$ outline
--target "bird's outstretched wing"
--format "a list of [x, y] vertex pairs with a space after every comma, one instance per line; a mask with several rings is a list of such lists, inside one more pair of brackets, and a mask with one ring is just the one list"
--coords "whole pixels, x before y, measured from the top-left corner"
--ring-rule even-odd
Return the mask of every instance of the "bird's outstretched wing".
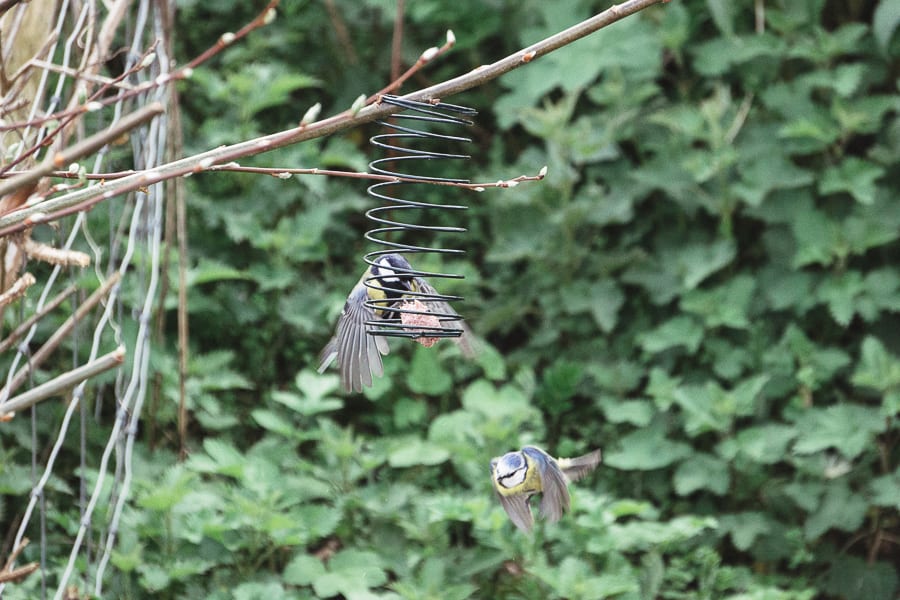
[[319, 373], [323, 372], [333, 361], [337, 359], [343, 390], [361, 392], [364, 386], [371, 386], [373, 374], [380, 377], [383, 373], [383, 366], [381, 355], [389, 354], [389, 347], [386, 338], [379, 336], [374, 336], [366, 334], [366, 322], [375, 319], [374, 311], [365, 305], [367, 294], [365, 286], [357, 284], [352, 291], [346, 302], [337, 325], [336, 333], [320, 354]]
[[[469, 327], [462, 319], [456, 320], [447, 320], [441, 319], [440, 322], [442, 328], [450, 330], [462, 330], [461, 336], [452, 338], [458, 346], [463, 355], [469, 358], [473, 358], [477, 353], [475, 338]], [[455, 316], [459, 316], [457, 312], [452, 308], [448, 302], [439, 300], [425, 302], [429, 312]], [[436, 296], [442, 296], [437, 290], [421, 277], [416, 277], [415, 283], [419, 291], [424, 294]]]
[[598, 449], [588, 454], [574, 458], [560, 458], [557, 461], [566, 477], [571, 481], [576, 481], [582, 478], [596, 468], [599, 464], [601, 460], [601, 450]]
[[529, 497], [524, 494], [505, 496], [497, 494], [500, 502], [512, 521], [518, 528], [524, 532], [530, 532], [533, 526], [533, 516], [529, 504]]
[[542, 497], [540, 508], [541, 515], [549, 521], [554, 522], [558, 521], [569, 507], [570, 500], [568, 491], [566, 478], [556, 461], [541, 449], [531, 446], [527, 446], [521, 450], [530, 457], [538, 467], [541, 481]]

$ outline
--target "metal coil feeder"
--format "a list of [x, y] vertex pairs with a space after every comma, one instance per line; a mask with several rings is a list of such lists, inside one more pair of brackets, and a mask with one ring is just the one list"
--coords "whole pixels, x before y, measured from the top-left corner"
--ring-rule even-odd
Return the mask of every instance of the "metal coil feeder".
[[[447, 204], [399, 197], [415, 187], [425, 185], [431, 187], [436, 183], [469, 183], [468, 179], [429, 176], [400, 170], [425, 161], [470, 159], [469, 154], [429, 150], [428, 145], [452, 146], [471, 142], [470, 138], [431, 130], [433, 127], [444, 128], [471, 126], [477, 111], [471, 108], [438, 102], [433, 103], [413, 101], [385, 94], [380, 101], [405, 109], [391, 116], [392, 121], [377, 121], [388, 131], [371, 137], [370, 143], [386, 151], [389, 155], [369, 162], [370, 172], [404, 180], [377, 182], [366, 190], [370, 196], [386, 203], [366, 211], [366, 217], [377, 225], [365, 233], [366, 239], [386, 248], [366, 253], [364, 260], [371, 266], [384, 254], [414, 255], [424, 253], [451, 255], [464, 254], [462, 249], [404, 243], [388, 239], [397, 234], [413, 231], [423, 233], [464, 233], [467, 229], [460, 227], [415, 223], [399, 220], [403, 214], [411, 215], [410, 211], [461, 211], [469, 208], [461, 204]], [[390, 337], [422, 338], [460, 337], [463, 329], [452, 324], [462, 318], [449, 307], [449, 302], [461, 300], [461, 297], [419, 291], [404, 293], [421, 303], [412, 308], [392, 300], [367, 300], [366, 305], [373, 310], [382, 310], [391, 303], [391, 317], [366, 321], [367, 334]], [[412, 325], [402, 322], [401, 313], [436, 316], [441, 326]], [[460, 274], [422, 271], [412, 268], [406, 275], [428, 279], [462, 279]], [[365, 286], [389, 292], [375, 276], [365, 280]], [[406, 147], [403, 142], [418, 142], [420, 147]]]

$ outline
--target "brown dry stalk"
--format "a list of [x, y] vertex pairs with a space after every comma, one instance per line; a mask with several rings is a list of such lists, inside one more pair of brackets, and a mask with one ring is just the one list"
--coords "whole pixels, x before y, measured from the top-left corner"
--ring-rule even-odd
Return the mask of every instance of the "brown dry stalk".
[[5, 291], [0, 296], [0, 309], [10, 304], [25, 294], [26, 290], [36, 282], [34, 276], [30, 273], [26, 273], [21, 276]]
[[89, 266], [91, 261], [90, 256], [83, 252], [72, 250], [59, 249], [36, 241], [29, 237], [24, 241], [24, 249], [27, 256], [54, 265], [84, 267]]

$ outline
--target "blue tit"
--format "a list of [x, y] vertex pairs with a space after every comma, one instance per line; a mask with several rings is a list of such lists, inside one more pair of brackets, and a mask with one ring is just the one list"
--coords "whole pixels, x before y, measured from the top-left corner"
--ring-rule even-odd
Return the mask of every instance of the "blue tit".
[[492, 481], [499, 500], [514, 524], [522, 531], [529, 532], [533, 525], [533, 518], [529, 502], [532, 496], [541, 492], [540, 515], [552, 523], [558, 521], [569, 508], [570, 500], [567, 485], [570, 481], [577, 481], [592, 471], [600, 462], [602, 453], [599, 449], [581, 457], [555, 459], [544, 451], [534, 446], [526, 446], [520, 451], [507, 453], [491, 461]]
[[[439, 296], [436, 290], [422, 278], [417, 276], [406, 258], [401, 255], [392, 253], [379, 256], [363, 274], [348, 296], [338, 321], [335, 334], [320, 353], [318, 372], [323, 372], [336, 359], [340, 372], [342, 388], [346, 391], [360, 392], [364, 386], [372, 386], [372, 375], [381, 376], [383, 372], [382, 356], [390, 353], [386, 336], [367, 334], [366, 322], [380, 320], [397, 320], [400, 314], [395, 310], [405, 299], [418, 298], [428, 301], [428, 311], [437, 314], [457, 316], [456, 312], [443, 300], [426, 300], [431, 296]], [[462, 329], [461, 337], [455, 339], [465, 355], [472, 355], [471, 333], [462, 322], [443, 318], [440, 322], [445, 329]]]

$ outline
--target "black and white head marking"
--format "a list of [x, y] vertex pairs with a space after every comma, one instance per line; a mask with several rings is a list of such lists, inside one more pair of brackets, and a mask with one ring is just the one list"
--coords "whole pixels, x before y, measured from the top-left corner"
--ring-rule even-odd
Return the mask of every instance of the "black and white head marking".
[[495, 477], [498, 484], [503, 487], [509, 489], [522, 484], [525, 480], [527, 475], [528, 465], [524, 455], [520, 452], [511, 452], [502, 456], [497, 463], [495, 471]]

